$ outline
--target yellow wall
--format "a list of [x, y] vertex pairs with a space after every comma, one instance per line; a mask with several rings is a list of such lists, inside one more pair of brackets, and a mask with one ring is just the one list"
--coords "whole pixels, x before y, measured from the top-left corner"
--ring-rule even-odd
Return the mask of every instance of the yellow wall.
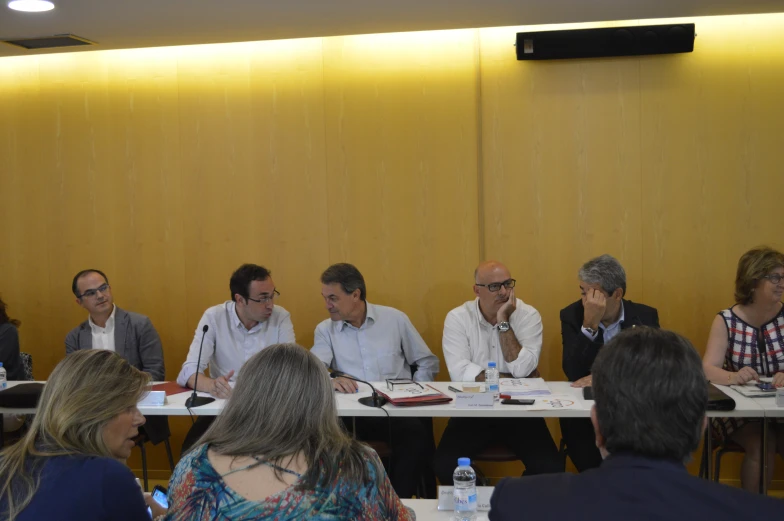
[[[763, 242], [784, 250], [778, 207], [784, 183], [780, 170], [784, 132], [784, 15], [698, 18], [695, 53], [685, 55], [550, 62], [516, 62], [513, 28], [339, 37], [173, 48], [64, 54], [0, 59], [0, 291], [13, 316], [22, 320], [21, 347], [34, 355], [36, 376], [44, 379], [64, 354], [64, 334], [86, 317], [70, 295], [70, 279], [80, 268], [97, 267], [108, 273], [118, 305], [150, 316], [163, 338], [168, 378], [175, 378], [203, 309], [228, 298], [228, 275], [243, 261], [269, 266], [302, 345], [311, 345], [314, 326], [325, 317], [317, 277], [330, 262], [355, 262], [367, 278], [370, 300], [404, 309], [439, 357], [442, 324], [447, 311], [471, 297], [471, 271], [482, 256], [507, 262], [518, 282], [518, 296], [541, 311], [546, 329], [540, 368], [547, 379], [562, 380], [558, 310], [578, 297], [576, 272], [582, 261], [605, 252], [618, 256], [628, 271], [629, 298], [658, 307], [663, 325], [686, 334], [702, 352], [713, 313], [731, 303], [734, 265], [742, 251]], [[187, 426], [186, 419], [175, 419], [175, 452]], [[166, 468], [157, 447], [153, 467]]]

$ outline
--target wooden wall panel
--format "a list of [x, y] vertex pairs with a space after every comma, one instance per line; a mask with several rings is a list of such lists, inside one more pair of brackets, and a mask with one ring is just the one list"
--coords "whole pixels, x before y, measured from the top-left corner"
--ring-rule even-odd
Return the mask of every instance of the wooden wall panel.
[[734, 274], [741, 253], [761, 243], [782, 249], [784, 241], [776, 215], [784, 182], [780, 172], [784, 153], [784, 110], [779, 98], [784, 82], [781, 28], [784, 16], [778, 15], [768, 17], [718, 18], [700, 25], [693, 55], [653, 58], [640, 62], [643, 91], [641, 96], [643, 197], [643, 243], [645, 262], [645, 292], [668, 326], [687, 335], [702, 353], [714, 314], [733, 303]]
[[539, 367], [546, 379], [562, 380], [559, 310], [579, 298], [576, 271], [585, 260], [606, 252], [618, 257], [629, 273], [629, 298], [640, 299], [641, 261], [640, 213], [639, 70], [634, 60], [608, 59], [588, 61], [517, 62], [512, 45], [517, 28], [481, 30], [483, 190], [485, 256], [505, 262], [518, 282], [516, 295], [539, 310], [544, 322], [544, 344]]
[[327, 152], [329, 247], [330, 262], [352, 262], [364, 273], [370, 302], [396, 307], [407, 313], [433, 352], [442, 358], [441, 380], [448, 377], [440, 347], [444, 320], [447, 312], [471, 297], [471, 274], [478, 261], [477, 156], [477, 85], [474, 31], [455, 31], [400, 35], [374, 35], [324, 39], [326, 136]]

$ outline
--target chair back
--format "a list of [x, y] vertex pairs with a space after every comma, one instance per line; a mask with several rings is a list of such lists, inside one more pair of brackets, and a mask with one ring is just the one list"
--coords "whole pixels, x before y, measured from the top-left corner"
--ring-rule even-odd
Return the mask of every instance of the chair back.
[[22, 361], [24, 374], [24, 380], [30, 381], [34, 380], [33, 373], [33, 361], [32, 356], [28, 353], [24, 352], [20, 352], [20, 357]]

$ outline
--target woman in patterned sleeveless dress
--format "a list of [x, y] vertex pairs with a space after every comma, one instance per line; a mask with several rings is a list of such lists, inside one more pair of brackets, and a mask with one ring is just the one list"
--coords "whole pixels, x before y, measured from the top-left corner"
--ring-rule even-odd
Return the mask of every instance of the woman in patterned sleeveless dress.
[[[784, 387], [784, 307], [781, 301], [784, 290], [784, 254], [765, 246], [747, 252], [739, 259], [735, 284], [735, 305], [720, 312], [713, 321], [703, 362], [706, 376], [712, 383], [724, 385], [743, 384], [763, 377], [773, 377], [773, 384], [777, 387]], [[760, 423], [737, 418], [714, 419], [713, 426], [720, 436], [738, 443], [745, 451], [741, 472], [741, 482], [744, 489], [754, 492], [759, 491], [760, 457]], [[768, 466], [772, 469], [776, 451], [784, 457], [784, 424], [770, 423], [768, 437]], [[768, 471], [768, 480], [774, 472]]]

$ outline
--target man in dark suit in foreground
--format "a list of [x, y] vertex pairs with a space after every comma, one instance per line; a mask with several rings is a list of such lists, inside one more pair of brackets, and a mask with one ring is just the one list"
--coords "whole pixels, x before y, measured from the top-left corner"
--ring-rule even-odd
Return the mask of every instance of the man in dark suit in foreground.
[[[578, 274], [581, 299], [564, 308], [560, 313], [563, 347], [563, 370], [573, 387], [590, 387], [592, 378], [591, 367], [602, 346], [623, 330], [640, 326], [659, 327], [658, 314], [656, 309], [645, 305], [626, 300], [626, 273], [619, 261], [611, 256], [606, 254], [587, 261], [580, 269]], [[602, 459], [594, 443], [593, 429], [589, 420], [584, 418], [561, 418], [559, 422], [569, 457], [579, 472], [600, 466]]]
[[500, 521], [524, 518], [540, 521], [599, 520], [693, 521], [699, 519], [735, 521], [748, 518], [773, 519], [781, 515], [783, 503], [779, 500], [757, 495], [689, 475], [683, 464], [697, 448], [706, 425], [707, 385], [700, 358], [688, 340], [673, 332], [646, 327], [639, 327], [620, 333], [601, 350], [593, 367], [593, 390], [595, 401], [591, 414], [596, 443], [604, 459], [600, 467], [580, 474], [552, 474], [502, 480], [495, 488], [491, 501], [490, 521]]

